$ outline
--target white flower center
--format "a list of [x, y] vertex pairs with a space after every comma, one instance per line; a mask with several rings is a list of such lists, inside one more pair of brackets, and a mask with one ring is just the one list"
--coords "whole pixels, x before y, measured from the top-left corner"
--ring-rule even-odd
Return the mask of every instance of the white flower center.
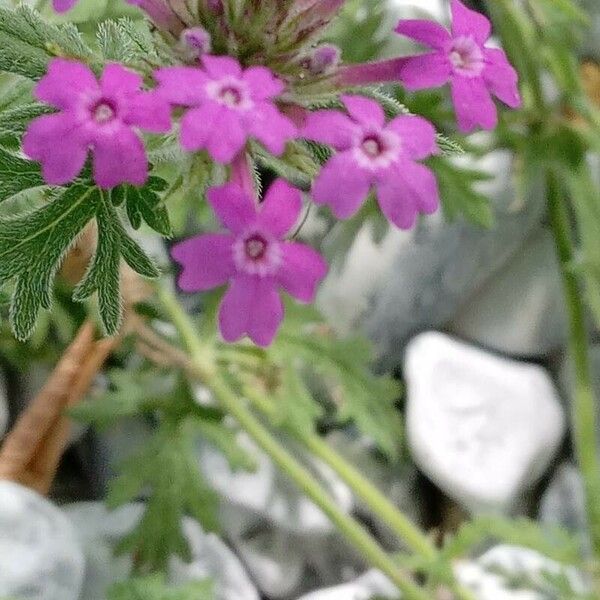
[[235, 242], [233, 247], [234, 261], [238, 269], [246, 274], [257, 275], [263, 277], [274, 274], [280, 266], [282, 258], [280, 245], [277, 241], [262, 233], [257, 231], [251, 231], [241, 237]]
[[401, 141], [399, 136], [392, 131], [388, 130], [382, 130], [376, 131], [362, 131], [356, 140], [355, 145], [355, 158], [362, 167], [370, 169], [375, 169], [386, 168], [398, 158], [401, 147]]
[[248, 110], [252, 108], [253, 104], [250, 93], [244, 81], [233, 78], [225, 78], [227, 79], [211, 81], [207, 84], [206, 89], [208, 96], [217, 102], [231, 109], [238, 110]]
[[105, 100], [102, 100], [95, 105], [92, 111], [92, 115], [94, 120], [99, 124], [104, 124], [108, 123], [113, 120], [116, 116], [116, 110], [113, 104]]
[[468, 36], [463, 36], [454, 40], [452, 47], [449, 54], [449, 58], [456, 72], [464, 76], [471, 77], [475, 77], [480, 75], [484, 67], [484, 56], [480, 47], [472, 37]]

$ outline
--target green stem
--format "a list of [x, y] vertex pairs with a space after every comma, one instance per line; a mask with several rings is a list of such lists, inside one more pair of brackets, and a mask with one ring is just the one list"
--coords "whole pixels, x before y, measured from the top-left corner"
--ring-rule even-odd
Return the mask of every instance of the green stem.
[[349, 515], [340, 510], [335, 502], [312, 476], [272, 435], [213, 369], [208, 368], [204, 362], [207, 355], [203, 342], [196, 336], [194, 323], [183, 309], [174, 294], [165, 287], [158, 290], [159, 298], [181, 337], [190, 354], [194, 369], [207, 387], [211, 389], [221, 404], [238, 422], [244, 430], [273, 461], [329, 518], [336, 527], [361, 553], [369, 563], [383, 572], [398, 588], [408, 600], [431, 600], [430, 596], [399, 569], [395, 561], [363, 527]]
[[339, 509], [336, 503], [322, 488], [305, 468], [283, 447], [245, 406], [243, 402], [218, 377], [214, 377], [208, 384], [216, 395], [222, 405], [238, 422], [263, 451], [267, 453], [274, 462], [329, 518], [336, 527], [361, 553], [372, 565], [382, 571], [405, 595], [407, 599], [422, 600], [430, 600], [429, 595], [406, 575], [401, 572], [393, 558], [387, 554], [373, 537], [357, 522], [350, 516]]
[[569, 353], [574, 367], [575, 387], [572, 408], [572, 417], [574, 432], [573, 440], [578, 461], [583, 477], [586, 496], [586, 507], [594, 556], [600, 560], [600, 463], [598, 459], [596, 407], [590, 367], [584, 305], [577, 276], [571, 269], [575, 259], [566, 194], [564, 196], [557, 175], [550, 169], [547, 174], [548, 208], [560, 264], [569, 322]]
[[[353, 491], [383, 523], [387, 524], [393, 533], [421, 558], [432, 563], [439, 559], [439, 552], [424, 533], [391, 502], [384, 495], [378, 488], [317, 435], [310, 432], [294, 431], [296, 438], [303, 443], [308, 450], [331, 468]], [[248, 388], [245, 393], [252, 403], [268, 417], [272, 416], [272, 405], [264, 400], [255, 390]], [[454, 583], [452, 588], [458, 600], [474, 600], [471, 592]]]

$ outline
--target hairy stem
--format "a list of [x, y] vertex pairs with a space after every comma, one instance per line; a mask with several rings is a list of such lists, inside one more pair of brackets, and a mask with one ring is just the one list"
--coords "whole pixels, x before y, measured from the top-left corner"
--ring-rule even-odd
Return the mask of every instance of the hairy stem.
[[560, 264], [569, 322], [569, 353], [574, 368], [575, 386], [572, 408], [572, 419], [574, 431], [573, 440], [578, 461], [584, 481], [587, 513], [593, 550], [596, 558], [600, 559], [600, 461], [598, 460], [596, 403], [594, 395], [590, 366], [584, 304], [577, 276], [571, 268], [575, 258], [566, 195], [563, 194], [557, 175], [550, 169], [547, 175], [548, 209]]
[[430, 596], [399, 568], [395, 561], [379, 544], [364, 527], [349, 515], [342, 511], [331, 497], [303, 466], [276, 440], [269, 431], [246, 406], [244, 402], [216, 372], [205, 364], [206, 354], [202, 341], [196, 336], [194, 324], [172, 293], [163, 287], [159, 293], [163, 307], [169, 315], [190, 355], [192, 367], [198, 376], [213, 393], [225, 410], [234, 417], [241, 427], [289, 478], [325, 513], [340, 532], [348, 539], [370, 564], [383, 572], [398, 588], [405, 596], [406, 600], [431, 600]]

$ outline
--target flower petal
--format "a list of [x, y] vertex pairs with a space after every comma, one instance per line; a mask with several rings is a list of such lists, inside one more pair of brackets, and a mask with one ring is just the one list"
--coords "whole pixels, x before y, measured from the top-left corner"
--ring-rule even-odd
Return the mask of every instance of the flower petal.
[[212, 207], [222, 224], [234, 233], [241, 233], [250, 225], [256, 222], [257, 216], [257, 211], [256, 206], [252, 198], [245, 193], [239, 185], [229, 183], [222, 186], [210, 188], [207, 192], [207, 200]]
[[230, 287], [223, 298], [219, 314], [219, 325], [223, 338], [228, 342], [235, 342], [246, 334], [257, 344], [261, 346], [268, 346], [272, 341], [283, 319], [284, 309], [273, 278], [241, 275], [234, 278]]
[[518, 74], [508, 60], [504, 51], [500, 49], [489, 48], [485, 48], [485, 67], [483, 72], [483, 76], [489, 90], [503, 102], [512, 108], [517, 108], [521, 106], [522, 102], [518, 87]]
[[195, 67], [168, 67], [159, 69], [154, 72], [154, 77], [159, 84], [157, 91], [161, 96], [173, 104], [185, 106], [195, 106], [201, 104], [206, 98], [205, 87], [209, 79], [206, 74], [202, 69]]
[[114, 63], [106, 65], [100, 80], [100, 86], [103, 94], [110, 95], [116, 95], [125, 96], [138, 93], [143, 83], [143, 78], [138, 74], [125, 68], [118, 64]]
[[351, 147], [354, 134], [357, 128], [356, 124], [345, 114], [336, 110], [320, 110], [308, 115], [304, 127], [299, 134], [304, 138], [332, 146], [338, 150], [346, 150]]
[[269, 68], [258, 66], [247, 68], [243, 75], [243, 79], [248, 85], [250, 89], [252, 97], [256, 100], [262, 100], [275, 97], [281, 94], [285, 90], [285, 85], [281, 80], [274, 76]]
[[491, 34], [491, 24], [488, 18], [482, 14], [468, 8], [459, 0], [451, 0], [452, 26], [452, 36], [455, 38], [462, 36], [472, 36], [482, 46], [489, 38]]
[[89, 140], [84, 137], [82, 131], [77, 125], [76, 121], [67, 112], [38, 117], [31, 122], [23, 139], [23, 150], [27, 156], [41, 163], [44, 180], [49, 184], [58, 185], [63, 185], [74, 179], [81, 172], [87, 157]]
[[398, 33], [414, 40], [420, 43], [439, 50], [445, 50], [451, 39], [450, 33], [443, 27], [435, 22], [426, 20], [409, 19], [400, 21], [395, 30]]
[[206, 149], [214, 160], [223, 163], [230, 163], [242, 148], [247, 138], [246, 133], [242, 127], [238, 114], [228, 108], [213, 102], [206, 102], [199, 108], [188, 110], [181, 122], [181, 144], [186, 151], [194, 151], [202, 149]]
[[387, 126], [401, 136], [402, 148], [410, 158], [417, 159], [422, 159], [439, 152], [436, 140], [436, 131], [433, 125], [428, 121], [422, 117], [409, 115], [405, 115], [394, 118]]
[[284, 152], [286, 144], [289, 140], [294, 139], [298, 134], [298, 130], [292, 121], [288, 118], [281, 114], [273, 104], [266, 102], [260, 102], [252, 111], [247, 113], [247, 118], [243, 119], [247, 130], [252, 136], [256, 138], [273, 154], [279, 156]]
[[267, 192], [264, 200], [260, 206], [259, 221], [272, 235], [278, 238], [283, 238], [294, 226], [298, 220], [302, 206], [301, 192], [282, 179], [278, 179], [272, 184]]
[[92, 71], [84, 64], [76, 61], [59, 58], [54, 58], [49, 64], [47, 73], [36, 86], [34, 92], [35, 97], [41, 101], [61, 109], [66, 110], [79, 103], [81, 94], [93, 92], [99, 89], [97, 80]]
[[129, 183], [136, 186], [142, 186], [148, 178], [148, 163], [143, 143], [140, 137], [133, 130], [123, 125], [117, 130], [109, 135], [103, 134], [97, 135], [93, 145], [93, 162], [94, 180], [100, 187], [108, 189], [124, 183]]
[[371, 182], [370, 175], [360, 168], [349, 151], [335, 155], [323, 167], [313, 186], [313, 197], [316, 203], [329, 205], [337, 218], [346, 219], [354, 215], [368, 196]]
[[242, 69], [239, 62], [234, 58], [227, 56], [221, 56], [205, 55], [202, 59], [202, 63], [209, 76], [214, 79], [221, 79], [225, 77], [229, 77], [242, 78]]
[[69, 10], [76, 4], [78, 0], [53, 0], [53, 7], [55, 11], [60, 13], [65, 12]]
[[451, 88], [453, 101], [456, 111], [459, 129], [466, 134], [479, 126], [489, 130], [496, 128], [497, 123], [497, 109], [485, 85], [483, 78], [479, 77], [469, 78], [455, 75], [452, 80]]
[[449, 81], [452, 71], [452, 66], [448, 57], [445, 53], [437, 52], [426, 54], [408, 57], [407, 56], [399, 71], [399, 78], [402, 84], [409, 90], [418, 90], [435, 87], [439, 87], [445, 84]]
[[244, 275], [234, 277], [229, 288], [225, 294], [221, 303], [219, 313], [219, 328], [223, 337], [226, 342], [235, 342], [239, 340], [247, 333], [251, 310], [255, 301], [257, 282], [258, 278]]
[[173, 246], [171, 253], [172, 258], [183, 266], [183, 270], [178, 280], [179, 287], [184, 291], [189, 292], [205, 291], [225, 284], [236, 273], [233, 258], [232, 245], [234, 238], [228, 234], [208, 234], [193, 237]]
[[401, 229], [410, 229], [415, 223], [418, 213], [432, 214], [439, 207], [439, 193], [436, 179], [431, 170], [417, 163], [410, 161], [403, 161], [399, 166], [398, 170], [389, 177], [377, 184], [377, 194], [380, 207], [386, 218], [392, 223]]
[[169, 132], [172, 126], [171, 119], [171, 108], [164, 98], [155, 92], [140, 92], [128, 100], [128, 112], [124, 119], [125, 123], [139, 127], [151, 132], [158, 133], [164, 133]]
[[318, 284], [326, 275], [328, 271], [328, 265], [321, 255], [309, 246], [294, 242], [287, 242], [281, 245], [283, 256], [283, 264], [277, 277], [279, 283], [287, 293], [302, 302], [309, 303], [314, 301]]
[[269, 346], [272, 342], [283, 320], [284, 314], [284, 307], [280, 296], [277, 290], [276, 282], [272, 278], [265, 277], [259, 279], [256, 286], [254, 302], [249, 317], [248, 330], [248, 334], [254, 343], [260, 346], [265, 347]]
[[385, 115], [383, 109], [379, 103], [366, 97], [353, 95], [345, 95], [341, 98], [350, 115], [354, 120], [362, 125], [374, 126], [379, 127], [383, 127], [385, 123]]

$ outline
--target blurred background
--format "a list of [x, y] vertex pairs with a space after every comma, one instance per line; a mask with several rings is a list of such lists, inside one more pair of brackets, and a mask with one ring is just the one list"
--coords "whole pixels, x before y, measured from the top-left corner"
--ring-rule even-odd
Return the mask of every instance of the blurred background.
[[[600, 104], [600, 2], [596, 0], [471, 1], [469, 5], [493, 17], [497, 43], [501, 43], [522, 75], [524, 110], [503, 114], [497, 132], [457, 136], [447, 90], [408, 94], [399, 89], [391, 90], [397, 101], [432, 120], [457, 151], [431, 160], [443, 194], [443, 210], [408, 233], [389, 228], [371, 204], [350, 222], [334, 224], [326, 213], [312, 213], [301, 234], [321, 246], [334, 265], [319, 295], [318, 306], [329, 326], [341, 336], [364, 335], [373, 344], [377, 374], [392, 374], [400, 387], [391, 404], [399, 425], [391, 433], [395, 453], [386, 452], [363, 428], [321, 418], [318, 432], [439, 543], [457, 533], [467, 549], [456, 563], [457, 574], [483, 600], [532, 600], [600, 598], [586, 569], [562, 566], [573, 543], [582, 565], [590, 553], [582, 479], [576, 460], [569, 409], [577, 376], [567, 357], [570, 307], [566, 305], [553, 225], [547, 210], [549, 196], [568, 207], [568, 224], [576, 247], [565, 268], [578, 277], [591, 341], [590, 357], [594, 389], [600, 395]], [[325, 517], [243, 435], [237, 443], [254, 461], [253, 470], [234, 468], [205, 430], [195, 437], [190, 457], [220, 501], [220, 533], [207, 534], [187, 516], [183, 524], [192, 562], [172, 558], [166, 570], [174, 587], [212, 577], [216, 600], [362, 600], [398, 597], [392, 585], [348, 547]], [[194, 595], [135, 595], [114, 585], [129, 576], [136, 555], [114, 556], [113, 549], [141, 518], [142, 503], [129, 503], [110, 513], [103, 502], [125, 459], [152, 445], [158, 423], [148, 412], [103, 422], [82, 410], [46, 499], [5, 481], [0, 492], [0, 591], [20, 590], [13, 600], [104, 600], [205, 598], [197, 589]], [[0, 436], [6, 433], [40, 390], [75, 330], [72, 306], [61, 295], [29, 344], [15, 343], [5, 323], [0, 326]], [[329, 34], [349, 63], [415, 52], [410, 42], [391, 33], [399, 18], [429, 18], [448, 24], [447, 0], [350, 0]], [[108, 373], [96, 377], [90, 398], [97, 402], [111, 394], [120, 402], [155, 391], [156, 381], [126, 378], [139, 367], [139, 359], [124, 349], [110, 360]], [[345, 511], [358, 517], [387, 548], [397, 549], [388, 529], [373, 519], [340, 478], [318, 461], [306, 457], [306, 463]], [[67, 18], [91, 33], [103, 19], [123, 16], [118, 0], [86, 0]], [[148, 237], [147, 245], [157, 254], [166, 252]], [[566, 537], [545, 537], [556, 525]], [[48, 18], [56, 18], [42, 2], [40, 7]], [[203, 389], [195, 389], [196, 400], [202, 402]]]

